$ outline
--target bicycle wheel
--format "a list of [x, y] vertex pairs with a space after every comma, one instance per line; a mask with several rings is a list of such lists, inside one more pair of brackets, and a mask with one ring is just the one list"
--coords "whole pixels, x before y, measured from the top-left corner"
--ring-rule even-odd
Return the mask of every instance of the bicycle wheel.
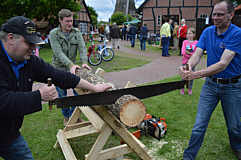
[[113, 59], [114, 55], [114, 50], [111, 48], [104, 48], [101, 53], [102, 59], [105, 61], [111, 61]]
[[102, 59], [99, 53], [95, 53], [97, 54], [92, 54], [88, 57], [88, 61], [91, 65], [95, 66], [99, 65], [102, 61]]

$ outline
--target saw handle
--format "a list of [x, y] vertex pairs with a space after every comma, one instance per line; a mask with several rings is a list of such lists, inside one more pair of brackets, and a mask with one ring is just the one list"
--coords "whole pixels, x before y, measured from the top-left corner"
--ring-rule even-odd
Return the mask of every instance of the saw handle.
[[[51, 101], [48, 102], [49, 106], [49, 110], [52, 110], [53, 106], [52, 108], [53, 105], [53, 102]], [[52, 84], [52, 79], [50, 78], [47, 79], [48, 86], [51, 86]]]

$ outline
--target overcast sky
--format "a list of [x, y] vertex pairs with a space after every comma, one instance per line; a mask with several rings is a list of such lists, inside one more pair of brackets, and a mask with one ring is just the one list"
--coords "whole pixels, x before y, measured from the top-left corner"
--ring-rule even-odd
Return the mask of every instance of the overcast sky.
[[[96, 11], [98, 15], [98, 21], [102, 20], [103, 21], [108, 21], [108, 20], [113, 12], [114, 11], [114, 7], [116, 2], [116, 0], [85, 0], [85, 1], [87, 5], [88, 6], [89, 6], [93, 7]], [[135, 0], [135, 4], [136, 8], [140, 6], [144, 1], [145, 0]]]

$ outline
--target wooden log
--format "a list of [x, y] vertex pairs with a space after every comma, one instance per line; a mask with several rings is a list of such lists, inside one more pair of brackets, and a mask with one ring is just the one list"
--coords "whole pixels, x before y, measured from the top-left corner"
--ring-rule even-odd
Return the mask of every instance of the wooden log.
[[103, 77], [103, 76], [105, 72], [102, 68], [97, 68], [96, 73], [95, 71], [95, 75], [97, 75], [101, 77]]
[[[102, 77], [98, 75], [98, 71], [97, 74], [95, 74], [91, 71], [93, 70], [88, 70], [84, 68], [79, 68], [81, 69], [77, 69], [75, 74], [81, 78], [88, 81], [89, 82], [93, 84], [103, 83], [107, 83], [106, 82]], [[79, 89], [75, 88], [75, 90], [76, 90], [78, 94], [85, 94], [89, 93], [89, 91], [85, 89]], [[115, 88], [113, 84], [109, 84], [112, 86], [112, 89], [110, 90], [114, 90]], [[104, 69], [100, 69], [98, 70], [102, 70]], [[103, 70], [102, 72], [104, 72]]]
[[126, 125], [132, 127], [136, 126], [141, 123], [141, 122], [144, 118], [146, 114], [146, 108], [144, 104], [136, 97], [132, 95], [125, 95], [123, 96], [122, 96], [117, 100], [113, 106], [112, 110], [113, 114], [120, 118], [120, 121]]
[[[144, 118], [146, 113], [146, 108], [144, 104], [137, 98], [131, 95], [124, 95], [117, 100], [115, 104], [104, 106], [110, 111], [124, 124], [129, 127], [133, 127], [136, 126], [141, 123], [141, 122]], [[78, 70], [77, 69], [76, 75], [83, 79], [84, 79], [91, 83], [95, 84], [102, 83], [106, 83], [106, 82], [103, 78], [98, 75], [94, 74], [91, 70], [87, 70], [87, 69], [82, 68]], [[74, 89], [76, 90], [78, 94], [85, 94], [89, 92], [90, 91], [79, 89]], [[114, 85], [112, 83], [112, 89], [110, 90], [114, 90], [116, 89]], [[106, 98], [108, 97], [103, 97]]]

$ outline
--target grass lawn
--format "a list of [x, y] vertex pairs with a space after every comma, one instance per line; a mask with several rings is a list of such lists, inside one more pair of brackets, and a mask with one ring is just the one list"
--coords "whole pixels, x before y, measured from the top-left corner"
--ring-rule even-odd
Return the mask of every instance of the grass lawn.
[[[194, 124], [198, 101], [201, 88], [204, 81], [200, 79], [194, 81], [193, 94], [192, 96], [186, 95], [180, 95], [178, 90], [174, 91], [158, 96], [153, 97], [143, 100], [143, 101], [147, 108], [148, 113], [158, 117], [162, 117], [166, 118], [168, 131], [165, 137], [159, 141], [151, 137], [141, 137], [141, 140], [147, 147], [154, 160], [178, 160], [182, 159], [183, 150], [187, 146], [193, 124]], [[43, 111], [26, 116], [21, 131], [33, 153], [35, 160], [63, 160], [65, 159], [61, 150], [52, 148], [55, 143], [58, 130], [63, 128], [63, 117], [60, 109], [55, 108], [51, 111], [48, 110], [47, 104], [44, 104]], [[213, 114], [201, 149], [196, 160], [235, 160], [230, 148], [224, 120], [220, 105], [219, 105]], [[117, 56], [110, 62], [103, 63], [103, 68], [107, 71], [120, 70], [127, 68], [137, 67], [135, 65], [142, 65], [149, 62], [148, 60], [140, 59], [133, 57], [129, 57], [121, 53], [117, 53]], [[84, 155], [89, 152], [97, 137], [97, 135], [93, 135], [91, 136], [86, 136], [70, 140], [71, 145], [78, 160], [79, 159], [84, 159]], [[51, 53], [50, 49], [42, 49], [40, 55], [45, 60], [49, 62], [51, 61]], [[119, 138], [113, 135], [109, 140], [107, 145], [105, 147], [117, 145], [120, 143]], [[172, 77], [159, 82], [167, 82], [180, 80], [180, 77]], [[133, 153], [126, 155], [130, 158], [137, 160], [140, 159]]]
[[[107, 72], [114, 71], [126, 70], [137, 67], [143, 66], [143, 65], [151, 62], [150, 59], [139, 58], [132, 56], [128, 54], [123, 53], [119, 51], [118, 51], [114, 53], [116, 54], [115, 55], [112, 61], [107, 62], [103, 61], [102, 62], [100, 65], [96, 66], [92, 66], [89, 64], [90, 67], [94, 70], [95, 70], [99, 67], [103, 69]], [[46, 61], [46, 62], [51, 63], [52, 59], [52, 55], [53, 53], [51, 49], [49, 48], [44, 48], [40, 50], [40, 57]], [[78, 60], [80, 59], [78, 54], [76, 64], [80, 65], [80, 63]]]

